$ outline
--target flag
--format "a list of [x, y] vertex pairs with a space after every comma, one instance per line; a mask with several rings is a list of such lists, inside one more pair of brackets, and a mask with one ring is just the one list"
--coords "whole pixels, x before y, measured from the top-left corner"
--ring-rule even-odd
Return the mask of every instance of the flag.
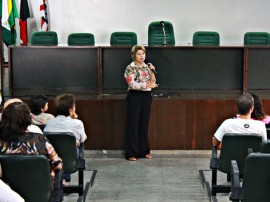
[[26, 0], [21, 0], [20, 11], [20, 20], [19, 25], [20, 23], [20, 37], [22, 41], [22, 45], [27, 45], [28, 41], [27, 23], [27, 18], [31, 17], [30, 16], [29, 8], [28, 3], [28, 1]]
[[18, 18], [18, 13], [16, 5], [15, 0], [2, 0], [2, 23], [1, 21], [2, 29], [2, 39], [6, 46], [8, 46], [16, 43], [16, 36], [15, 18]]
[[40, 7], [41, 23], [41, 30], [44, 31], [48, 31], [48, 24], [47, 9], [46, 0], [40, 0]]

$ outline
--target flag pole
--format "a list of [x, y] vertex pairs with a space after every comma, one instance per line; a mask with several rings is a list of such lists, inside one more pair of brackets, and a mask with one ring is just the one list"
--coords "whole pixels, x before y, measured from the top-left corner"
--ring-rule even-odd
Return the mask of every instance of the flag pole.
[[[4, 84], [3, 80], [4, 76], [3, 77], [4, 72], [3, 70], [4, 66], [3, 63], [4, 63], [3, 48], [2, 33], [2, 25], [1, 23], [0, 30], [0, 38], [1, 42], [0, 49], [0, 55], [1, 71], [1, 93], [2, 103], [4, 103], [3, 96], [3, 87], [4, 89], [3, 84]], [[0, 22], [2, 22], [2, 17], [0, 17]]]

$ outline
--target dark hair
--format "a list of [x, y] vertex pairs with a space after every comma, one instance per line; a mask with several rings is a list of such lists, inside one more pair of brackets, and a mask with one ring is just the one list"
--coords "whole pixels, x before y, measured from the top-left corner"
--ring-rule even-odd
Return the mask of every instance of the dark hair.
[[237, 102], [237, 106], [239, 113], [239, 114], [243, 115], [247, 115], [252, 107], [254, 106], [254, 101], [253, 97], [249, 94], [243, 94], [245, 95], [241, 95], [238, 99]]
[[31, 97], [28, 103], [29, 105], [29, 107], [31, 111], [34, 115], [38, 115], [42, 112], [41, 109], [45, 107], [46, 103], [48, 103], [48, 98], [44, 95], [40, 94], [42, 95], [38, 95]]
[[55, 110], [57, 115], [60, 115], [69, 116], [69, 110], [74, 107], [76, 100], [74, 95], [65, 93], [67, 94], [62, 94], [56, 97], [55, 100]]
[[253, 94], [251, 94], [254, 100], [254, 109], [251, 115], [252, 118], [258, 120], [262, 120], [266, 115], [267, 114], [263, 111], [263, 107], [260, 99], [258, 95], [257, 97], [257, 95], [252, 93]]
[[23, 135], [27, 129], [27, 128], [31, 123], [31, 119], [30, 112], [26, 104], [24, 103], [19, 102], [15, 102], [10, 104], [3, 110], [2, 118], [0, 122], [0, 139], [7, 142], [17, 141], [19, 136]]

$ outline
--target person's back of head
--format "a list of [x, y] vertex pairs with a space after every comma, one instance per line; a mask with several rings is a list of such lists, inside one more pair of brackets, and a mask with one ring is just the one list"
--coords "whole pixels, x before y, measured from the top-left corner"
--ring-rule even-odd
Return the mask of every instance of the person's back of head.
[[260, 120], [264, 118], [266, 114], [265, 113], [263, 109], [262, 103], [258, 95], [251, 93], [253, 94], [251, 94], [254, 100], [254, 109], [251, 115], [251, 117], [257, 120]]
[[48, 98], [44, 95], [37, 95], [35, 96], [34, 96], [30, 98], [28, 103], [31, 111], [34, 115], [40, 115], [38, 114], [42, 113], [42, 108], [43, 110], [48, 102]]
[[31, 125], [31, 118], [29, 110], [26, 104], [21, 102], [14, 102], [10, 104], [3, 110], [2, 118], [0, 122], [0, 139], [7, 142], [16, 141], [18, 140], [18, 136], [23, 135], [29, 125]]
[[23, 103], [21, 102], [23, 101], [18, 98], [12, 98], [8, 100], [4, 103], [3, 108], [4, 109], [9, 105], [15, 102], [18, 102]]
[[5, 108], [10, 104], [16, 102], [18, 102], [23, 103], [21, 102], [23, 101], [18, 98], [12, 98], [10, 99], [5, 102], [0, 110], [1, 110], [0, 117], [0, 121], [2, 118], [2, 113]]
[[70, 115], [70, 109], [72, 109], [74, 107], [76, 100], [74, 95], [65, 93], [67, 94], [62, 94], [58, 95], [55, 99], [55, 110], [57, 115], [61, 115], [68, 116]]
[[240, 115], [246, 115], [250, 113], [252, 108], [254, 107], [254, 101], [253, 97], [249, 94], [245, 94], [240, 96], [239, 97], [237, 101], [237, 107]]

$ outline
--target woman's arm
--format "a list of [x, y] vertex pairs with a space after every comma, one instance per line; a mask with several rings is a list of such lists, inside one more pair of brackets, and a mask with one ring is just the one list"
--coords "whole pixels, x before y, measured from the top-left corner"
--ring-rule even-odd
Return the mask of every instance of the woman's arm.
[[[54, 148], [48, 141], [46, 141], [45, 146], [46, 146], [48, 158], [49, 158], [51, 162], [58, 162], [56, 161], [62, 162], [62, 159], [59, 157]], [[59, 163], [55, 168], [54, 166], [54, 170], [58, 170], [62, 168], [62, 163]]]

